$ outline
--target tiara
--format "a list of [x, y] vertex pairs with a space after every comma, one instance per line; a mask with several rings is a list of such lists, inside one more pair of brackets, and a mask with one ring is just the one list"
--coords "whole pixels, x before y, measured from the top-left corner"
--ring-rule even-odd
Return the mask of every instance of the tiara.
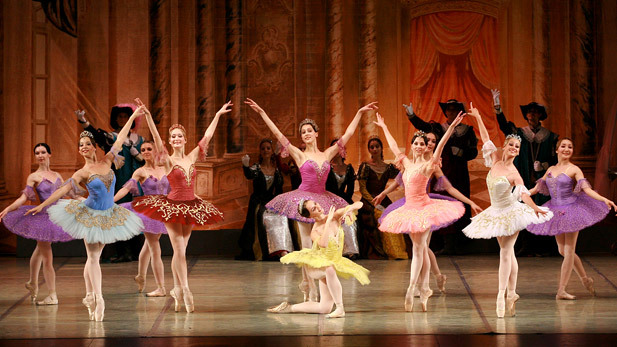
[[369, 141], [374, 140], [381, 140], [379, 136], [376, 134], [372, 134], [374, 135], [370, 135], [368, 139]]
[[304, 198], [302, 198], [299, 200], [298, 209], [298, 213], [301, 214], [302, 214], [302, 211], [304, 204], [306, 201]]
[[414, 137], [425, 137], [426, 135], [425, 131], [419, 130], [414, 133]]
[[315, 121], [311, 119], [307, 118], [306, 118], [300, 122], [299, 125], [299, 131], [301, 134], [301, 130], [304, 125], [309, 124], [313, 127], [314, 131], [317, 132], [319, 131], [319, 128]]
[[506, 141], [510, 139], [515, 139], [519, 141], [520, 143], [521, 141], [522, 140], [520, 136], [516, 134], [510, 134], [505, 137], [505, 139]]
[[170, 135], [172, 131], [176, 129], [178, 129], [182, 130], [185, 135], [186, 133], [186, 129], [180, 124], [173, 124], [169, 129], [169, 131]]
[[82, 131], [80, 134], [80, 138], [87, 137], [92, 138], [90, 139], [94, 139], [94, 137], [92, 133], [88, 131]]

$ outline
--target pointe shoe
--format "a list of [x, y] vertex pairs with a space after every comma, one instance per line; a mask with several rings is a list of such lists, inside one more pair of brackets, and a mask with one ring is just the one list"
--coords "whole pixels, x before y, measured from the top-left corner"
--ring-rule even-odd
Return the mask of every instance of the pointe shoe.
[[312, 302], [319, 302], [319, 291], [315, 289], [316, 290], [310, 290], [309, 293], [309, 301]]
[[422, 290], [421, 289], [420, 295], [421, 307], [423, 312], [427, 312], [428, 306], [428, 301], [429, 297], [433, 294], [432, 290], [428, 289], [429, 290], [426, 289]]
[[408, 287], [408, 289], [405, 298], [405, 311], [410, 312], [412, 312], [414, 299], [413, 293], [416, 291], [417, 287], [415, 286], [416, 285]]
[[326, 318], [341, 318], [345, 317], [345, 313], [343, 304], [337, 304], [336, 307], [335, 311], [331, 313], [326, 315]]
[[310, 300], [309, 287], [309, 283], [303, 280], [299, 285], [299, 288], [303, 294], [303, 298], [304, 302], [306, 302]]
[[164, 297], [166, 296], [166, 292], [165, 287], [158, 287], [157, 289], [151, 292], [147, 293], [146, 292], [146, 297]]
[[175, 306], [175, 312], [179, 312], [181, 308], [183, 297], [183, 293], [181, 288], [179, 287], [174, 287], [170, 292], [170, 294], [174, 300]]
[[585, 287], [594, 297], [596, 294], [594, 286], [594, 282], [593, 278], [589, 277], [584, 277], [583, 279], [582, 277], [582, 282]]
[[442, 274], [437, 276], [436, 275], [436, 280], [437, 286], [440, 292], [444, 294], [446, 293], [445, 289], [445, 285], [447, 280], [447, 276]]
[[498, 318], [503, 318], [505, 315], [505, 295], [499, 295], [498, 293], [496, 304], [496, 313]]
[[511, 317], [513, 317], [516, 315], [515, 306], [520, 297], [518, 294], [514, 293], [513, 294], [509, 294], [507, 298], [507, 305], [508, 311]]
[[576, 297], [564, 291], [560, 292], [559, 291], [556, 295], [556, 300], [576, 300]]
[[32, 302], [35, 302], [38, 292], [38, 287], [36, 287], [29, 281], [25, 283], [25, 288], [29, 291]]
[[140, 275], [136, 275], [134, 278], [134, 279], [138, 286], [138, 290], [141, 294], [144, 290], [146, 281], [144, 276]]
[[54, 292], [50, 294], [42, 301], [39, 301], [35, 304], [40, 305], [57, 305], [58, 303], [57, 294]]
[[193, 296], [191, 292], [188, 288], [184, 288], [183, 291], [184, 300], [185, 306], [187, 313], [192, 313], [194, 310], [194, 305]]
[[90, 320], [94, 320], [94, 309], [95, 301], [94, 294], [92, 293], [87, 293], [85, 297], [82, 300], [82, 304], [88, 309], [89, 319]]
[[267, 312], [274, 313], [290, 313], [292, 312], [291, 307], [293, 306], [286, 301], [285, 301], [280, 304], [276, 306], [271, 307], [267, 309]]
[[102, 322], [104, 318], [105, 303], [102, 295], [100, 294], [95, 294], [95, 299], [96, 307], [94, 311], [94, 320], [98, 322]]

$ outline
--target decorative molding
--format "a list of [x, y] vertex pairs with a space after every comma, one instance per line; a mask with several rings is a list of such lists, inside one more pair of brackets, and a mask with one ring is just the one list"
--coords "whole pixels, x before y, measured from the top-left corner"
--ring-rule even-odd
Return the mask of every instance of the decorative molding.
[[273, 25], [268, 25], [261, 32], [261, 40], [255, 44], [248, 58], [247, 63], [250, 73], [257, 75], [254, 78], [256, 84], [253, 86], [265, 86], [269, 93], [274, 93], [278, 92], [281, 86], [289, 76], [289, 72], [291, 72], [293, 67], [292, 58], [286, 45], [279, 37], [279, 31], [277, 27]]
[[410, 9], [410, 19], [433, 13], [449, 11], [460, 11], [475, 12], [497, 18], [500, 7], [504, 0], [451, 0], [401, 0], [401, 3]]

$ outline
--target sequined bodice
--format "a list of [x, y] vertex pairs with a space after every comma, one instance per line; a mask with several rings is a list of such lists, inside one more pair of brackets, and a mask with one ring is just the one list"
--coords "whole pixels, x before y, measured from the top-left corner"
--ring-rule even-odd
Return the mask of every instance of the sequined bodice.
[[89, 195], [84, 204], [92, 209], [101, 210], [105, 210], [111, 208], [114, 204], [113, 198], [115, 191], [114, 186], [116, 178], [113, 171], [111, 169], [108, 173], [103, 175], [97, 174], [90, 175], [86, 183], [86, 187], [88, 191]]
[[43, 178], [43, 179], [35, 188], [39, 196], [39, 198], [42, 202], [48, 199], [62, 184], [60, 178], [57, 178], [55, 182], [53, 182], [47, 179], [48, 178]]
[[575, 183], [575, 181], [566, 174], [562, 173], [554, 177], [549, 173], [545, 181], [550, 193], [551, 199], [555, 205], [564, 205], [572, 203], [576, 200], [576, 195], [573, 190]]
[[168, 194], [170, 189], [169, 180], [168, 182], [167, 176], [163, 176], [161, 179], [157, 179], [157, 178], [153, 176], [149, 176], [149, 177], [145, 179], [143, 183], [141, 183], [141, 187], [144, 195]]
[[325, 186], [329, 171], [330, 171], [330, 163], [326, 159], [320, 168], [317, 163], [310, 159], [305, 161], [299, 170], [302, 178], [302, 182], [298, 189], [315, 193], [321, 193], [325, 192]]
[[178, 201], [191, 200], [195, 199], [194, 190], [194, 180], [196, 176], [196, 171], [194, 166], [192, 163], [187, 173], [180, 165], [174, 165], [167, 177], [169, 183], [170, 189], [168, 196], [169, 199]]
[[490, 170], [487, 176], [487, 185], [491, 202], [491, 206], [499, 208], [504, 208], [510, 206], [517, 201], [512, 193], [512, 186], [508, 180], [506, 176], [500, 176], [492, 177]]

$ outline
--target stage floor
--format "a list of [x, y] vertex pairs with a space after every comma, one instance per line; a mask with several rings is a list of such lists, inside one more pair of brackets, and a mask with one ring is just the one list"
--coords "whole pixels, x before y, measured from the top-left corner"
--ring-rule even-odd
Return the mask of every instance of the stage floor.
[[[308, 314], [269, 314], [264, 310], [283, 301], [298, 302], [302, 297], [297, 285], [302, 277], [298, 268], [276, 262], [248, 262], [198, 257], [189, 257], [189, 277], [195, 303], [195, 313], [174, 312], [172, 297], [148, 298], [138, 292], [133, 278], [136, 273], [137, 262], [117, 264], [103, 264], [103, 289], [106, 305], [105, 322], [90, 322], [81, 300], [85, 291], [82, 277], [84, 258], [55, 258], [59, 306], [37, 306], [32, 304], [24, 287], [28, 274], [28, 260], [9, 257], [0, 258], [3, 276], [0, 294], [0, 339], [92, 338], [187, 337], [208, 336], [245, 337], [266, 336], [277, 337], [294, 336], [311, 345], [311, 336], [359, 336], [371, 337], [365, 342], [388, 341], [387, 335], [428, 334], [436, 336], [454, 334], [613, 334], [617, 333], [617, 258], [612, 256], [586, 256], [582, 258], [589, 276], [594, 277], [597, 296], [593, 297], [587, 292], [574, 272], [568, 289], [578, 299], [573, 301], [555, 301], [555, 295], [561, 262], [559, 257], [537, 258], [519, 258], [518, 302], [516, 317], [496, 318], [495, 307], [497, 284], [498, 255], [475, 256], [437, 257], [441, 270], [448, 278], [445, 295], [439, 294], [431, 278], [431, 285], [436, 294], [430, 299], [428, 312], [405, 312], [403, 307], [405, 291], [408, 285], [410, 261], [391, 261], [363, 260], [357, 262], [370, 270], [371, 285], [363, 286], [351, 279], [341, 279], [347, 316], [342, 319], [327, 319], [324, 315]], [[170, 258], [164, 259], [167, 290], [172, 288]], [[155, 289], [153, 276], [149, 272], [146, 291]], [[40, 300], [48, 294], [44, 282], [40, 287]], [[346, 339], [353, 345], [360, 340]], [[224, 344], [234, 340], [219, 339]]]

